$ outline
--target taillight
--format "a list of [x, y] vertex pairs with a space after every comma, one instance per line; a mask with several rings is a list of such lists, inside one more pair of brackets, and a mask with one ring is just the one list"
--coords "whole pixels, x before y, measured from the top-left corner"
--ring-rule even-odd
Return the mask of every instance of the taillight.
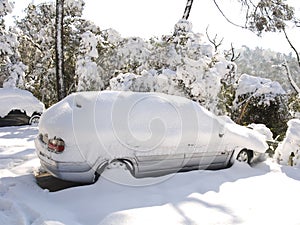
[[48, 144], [48, 148], [49, 150], [54, 152], [57, 153], [62, 153], [64, 151], [65, 147], [64, 141], [60, 138], [58, 138], [54, 137], [53, 139], [49, 139]]

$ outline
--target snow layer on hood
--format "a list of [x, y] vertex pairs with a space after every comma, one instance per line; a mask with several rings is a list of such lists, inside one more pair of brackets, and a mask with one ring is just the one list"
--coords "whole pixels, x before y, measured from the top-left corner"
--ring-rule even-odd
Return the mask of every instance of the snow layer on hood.
[[19, 109], [26, 112], [27, 116], [31, 116], [34, 112], [43, 112], [45, 108], [43, 103], [41, 102], [36, 98], [28, 91], [23, 90], [15, 88], [0, 88], [0, 117], [3, 117], [7, 115], [11, 110], [15, 109]]
[[232, 122], [227, 122], [223, 119], [216, 116], [196, 103], [183, 97], [173, 96], [160, 93], [145, 93], [110, 91], [86, 92], [74, 93], [50, 108], [43, 115], [39, 124], [40, 133], [47, 134], [51, 139], [55, 136], [63, 139], [67, 146], [77, 147], [88, 161], [100, 158], [110, 158], [129, 156], [136, 154], [144, 155], [182, 153], [188, 146], [192, 145], [191, 150], [200, 149], [207, 151], [211, 149], [222, 148], [226, 146], [229, 150], [247, 148], [263, 153], [267, 148], [264, 136], [250, 129], [238, 125]]
[[300, 120], [298, 119], [292, 119], [286, 124], [288, 124], [288, 128], [286, 133], [286, 137], [284, 138], [283, 142], [281, 142], [276, 150], [276, 152], [275, 156], [281, 163], [285, 165], [289, 164], [289, 159], [292, 153], [294, 153], [295, 157], [292, 157], [293, 162], [293, 166], [299, 167], [300, 169]]

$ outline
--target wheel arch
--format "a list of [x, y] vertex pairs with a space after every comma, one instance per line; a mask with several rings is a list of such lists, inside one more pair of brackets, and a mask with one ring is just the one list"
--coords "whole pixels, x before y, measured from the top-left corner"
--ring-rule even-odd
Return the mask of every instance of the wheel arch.
[[119, 161], [125, 164], [126, 167], [130, 172], [133, 176], [135, 176], [136, 168], [136, 164], [134, 159], [130, 158], [119, 158], [121, 159], [116, 159], [116, 161]]
[[130, 172], [133, 176], [135, 176], [136, 166], [135, 160], [131, 158], [118, 158], [111, 160], [112, 161], [106, 160], [102, 162], [98, 165], [96, 170], [95, 171], [94, 182], [96, 182], [99, 178], [108, 165], [115, 162], [119, 162], [124, 163], [126, 167]]
[[94, 174], [94, 181], [93, 181], [94, 183], [97, 182], [97, 181], [103, 172], [109, 164], [110, 163], [106, 160], [102, 162], [97, 166], [97, 167]]

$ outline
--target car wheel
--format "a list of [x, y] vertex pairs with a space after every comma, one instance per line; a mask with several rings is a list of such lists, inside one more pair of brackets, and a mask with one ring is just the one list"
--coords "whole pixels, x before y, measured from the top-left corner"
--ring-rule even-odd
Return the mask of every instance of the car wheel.
[[32, 125], [38, 125], [40, 117], [39, 115], [36, 115], [32, 116], [29, 120], [29, 124]]
[[237, 156], [237, 160], [240, 162], [245, 162], [249, 164], [252, 158], [252, 155], [250, 151], [248, 150], [244, 149], [242, 150], [241, 150]]

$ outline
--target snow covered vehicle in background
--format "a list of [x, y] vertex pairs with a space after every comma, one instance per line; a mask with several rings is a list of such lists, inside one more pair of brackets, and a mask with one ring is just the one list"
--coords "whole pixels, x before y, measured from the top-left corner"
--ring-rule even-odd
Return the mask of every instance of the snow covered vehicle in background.
[[45, 108], [43, 103], [36, 98], [28, 91], [23, 90], [14, 88], [0, 88], [0, 127], [7, 126], [14, 126], [32, 124], [38, 124], [41, 115]]
[[268, 147], [264, 136], [253, 130], [237, 125], [227, 117], [219, 117], [209, 112], [197, 103], [182, 97], [168, 95], [160, 93], [148, 93], [104, 91], [102, 92], [81, 92], [72, 94], [50, 108], [42, 115], [39, 125], [39, 134], [35, 141], [37, 153], [43, 167], [54, 176], [65, 180], [81, 182], [95, 182], [108, 165], [118, 162], [126, 166], [133, 176], [140, 177], [158, 176], [174, 172], [198, 169], [214, 169], [225, 168], [231, 165], [235, 159], [249, 163], [261, 154], [265, 152]]

